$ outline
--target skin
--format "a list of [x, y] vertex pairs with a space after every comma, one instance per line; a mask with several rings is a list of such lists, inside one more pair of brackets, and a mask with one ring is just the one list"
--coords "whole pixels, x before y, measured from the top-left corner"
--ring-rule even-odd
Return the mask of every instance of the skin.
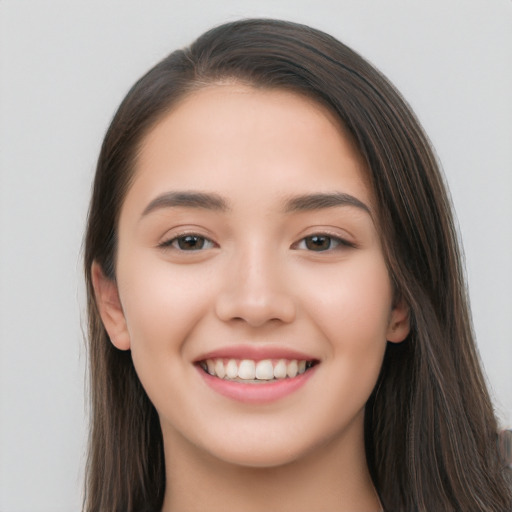
[[[364, 407], [378, 377], [387, 341], [401, 342], [409, 332], [408, 311], [403, 303], [394, 304], [392, 289], [376, 226], [372, 193], [365, 178], [367, 172], [358, 151], [331, 114], [316, 102], [287, 91], [256, 89], [237, 84], [211, 85], [188, 95], [146, 135], [136, 166], [135, 178], [121, 209], [115, 283], [106, 278], [96, 264], [92, 271], [100, 312], [113, 344], [122, 351], [130, 349], [139, 378], [159, 414], [165, 446], [167, 483], [163, 511], [213, 510], [262, 511], [376, 511], [381, 508], [366, 467], [363, 436]], [[271, 403], [247, 404], [222, 396], [206, 385], [194, 361], [209, 351], [241, 344], [299, 350], [319, 361], [308, 381], [299, 390]], [[156, 207], [144, 214], [149, 204], [164, 193], [180, 191], [216, 194], [228, 203], [225, 210], [183, 206]], [[369, 208], [341, 205], [302, 211], [285, 211], [289, 198], [314, 193], [347, 193]], [[181, 250], [177, 237], [192, 233], [207, 240], [201, 250]], [[311, 250], [306, 242], [314, 234], [326, 236], [327, 250]]]

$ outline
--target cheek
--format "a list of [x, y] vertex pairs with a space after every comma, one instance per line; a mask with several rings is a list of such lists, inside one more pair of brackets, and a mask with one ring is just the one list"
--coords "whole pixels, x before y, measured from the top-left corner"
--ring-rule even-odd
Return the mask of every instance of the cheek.
[[176, 406], [181, 411], [187, 406], [179, 401], [187, 395], [187, 389], [182, 385], [190, 379], [190, 372], [195, 370], [187, 358], [187, 344], [190, 334], [207, 314], [211, 299], [212, 287], [205, 283], [205, 274], [200, 281], [190, 267], [173, 268], [171, 264], [142, 256], [126, 259], [119, 264], [119, 288], [131, 344], [131, 354], [136, 371], [145, 390], [159, 412], [173, 410]]
[[212, 288], [205, 281], [205, 275], [200, 278], [192, 268], [174, 267], [166, 261], [146, 261], [142, 258], [131, 258], [119, 265], [119, 288], [134, 357], [141, 350], [149, 352], [165, 347], [173, 352], [180, 349], [189, 331], [206, 313]]
[[330, 354], [328, 358], [341, 367], [344, 375], [355, 377], [365, 375], [369, 379], [377, 378], [387, 343], [386, 337], [391, 314], [392, 294], [391, 284], [383, 258], [373, 258], [369, 257], [351, 261], [344, 266], [342, 264], [336, 272], [327, 272], [312, 290], [316, 291], [310, 294], [309, 309], [312, 318], [329, 343]]

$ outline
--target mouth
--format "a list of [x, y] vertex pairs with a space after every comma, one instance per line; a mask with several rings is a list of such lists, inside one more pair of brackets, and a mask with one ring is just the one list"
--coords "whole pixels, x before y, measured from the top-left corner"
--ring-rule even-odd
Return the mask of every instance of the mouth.
[[197, 362], [198, 367], [210, 376], [227, 381], [250, 384], [260, 384], [293, 379], [309, 371], [320, 362], [316, 360], [292, 359], [263, 359], [259, 360], [247, 359], [223, 358], [218, 357], [205, 359]]

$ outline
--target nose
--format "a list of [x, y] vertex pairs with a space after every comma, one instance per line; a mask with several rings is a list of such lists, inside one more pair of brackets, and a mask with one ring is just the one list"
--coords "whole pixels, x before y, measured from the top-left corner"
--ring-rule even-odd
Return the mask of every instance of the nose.
[[216, 315], [223, 321], [242, 321], [253, 327], [260, 327], [272, 321], [287, 323], [293, 322], [296, 315], [296, 305], [290, 288], [275, 256], [254, 248], [242, 255], [238, 255], [229, 265], [224, 276], [222, 288], [216, 299]]

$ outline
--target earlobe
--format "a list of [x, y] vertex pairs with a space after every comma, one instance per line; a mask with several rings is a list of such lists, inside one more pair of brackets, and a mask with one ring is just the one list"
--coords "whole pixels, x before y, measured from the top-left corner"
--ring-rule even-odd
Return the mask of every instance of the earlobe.
[[130, 350], [130, 339], [124, 314], [120, 300], [117, 285], [115, 281], [105, 276], [99, 264], [94, 261], [91, 271], [93, 285], [98, 309], [103, 323], [113, 345], [120, 350]]
[[387, 341], [394, 343], [399, 343], [405, 340], [410, 331], [410, 311], [408, 306], [402, 298], [392, 310], [388, 327], [387, 336]]

